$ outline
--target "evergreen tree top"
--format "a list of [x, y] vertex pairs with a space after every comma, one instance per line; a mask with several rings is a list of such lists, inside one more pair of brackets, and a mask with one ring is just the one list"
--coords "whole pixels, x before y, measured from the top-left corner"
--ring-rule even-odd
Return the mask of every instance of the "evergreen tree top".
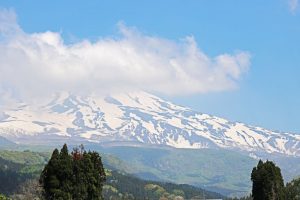
[[68, 145], [64, 144], [60, 152], [56, 149], [54, 150], [51, 158], [48, 163], [45, 167], [41, 175], [40, 180], [44, 190], [44, 197], [47, 199], [63, 199], [61, 200], [78, 199], [86, 200], [93, 199], [102, 199], [102, 187], [106, 177], [102, 162], [100, 155], [96, 152], [86, 152], [83, 146], [80, 146], [80, 148], [75, 148], [69, 155], [67, 146]]

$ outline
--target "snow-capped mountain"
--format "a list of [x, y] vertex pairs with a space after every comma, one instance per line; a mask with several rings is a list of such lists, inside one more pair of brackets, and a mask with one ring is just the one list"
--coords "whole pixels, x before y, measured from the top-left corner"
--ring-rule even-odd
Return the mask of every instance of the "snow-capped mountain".
[[56, 95], [49, 103], [43, 104], [30, 104], [20, 103], [14, 107], [6, 110], [0, 114], [0, 136], [4, 137], [12, 141], [19, 143], [52, 143], [59, 140], [61, 141], [86, 142], [84, 141], [99, 143], [113, 141], [127, 141], [148, 144], [171, 146], [177, 148], [219, 148], [236, 149], [249, 152], [252, 156], [253, 152], [276, 153], [294, 156], [300, 156], [300, 135], [289, 133], [276, 132], [257, 127], [247, 125], [242, 123], [232, 122], [228, 120], [194, 111], [188, 108], [172, 104], [156, 96], [143, 92], [132, 93], [101, 97], [92, 96], [82, 97], [71, 95], [67, 93], [61, 93]]

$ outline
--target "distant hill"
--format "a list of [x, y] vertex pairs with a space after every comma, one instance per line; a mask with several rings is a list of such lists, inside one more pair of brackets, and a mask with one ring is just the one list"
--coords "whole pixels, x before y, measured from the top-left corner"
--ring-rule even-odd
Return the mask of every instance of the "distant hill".
[[175, 184], [162, 182], [148, 181], [137, 178], [131, 175], [125, 174], [116, 171], [112, 171], [108, 173], [106, 186], [105, 184], [104, 189], [104, 196], [107, 200], [110, 197], [124, 197], [126, 196], [125, 200], [134, 199], [159, 199], [163, 197], [167, 199], [196, 199], [203, 199], [204, 197], [210, 199], [220, 199], [225, 197], [217, 193], [204, 190], [200, 189], [196, 187], [185, 184]]
[[99, 151], [105, 153], [103, 156], [104, 162], [110, 168], [128, 173], [146, 180], [163, 181], [192, 185], [220, 193], [224, 195], [237, 196], [243, 196], [248, 194], [251, 190], [251, 184], [250, 175], [253, 167], [257, 164], [256, 160], [238, 153], [222, 150], [204, 149], [200, 150], [192, 149], [182, 149], [166, 148], [136, 147], [115, 146], [111, 147], [102, 147], [104, 148], [94, 147]]
[[[211, 198], [223, 198], [225, 197], [215, 192], [211, 192], [189, 185], [182, 185], [163, 182], [143, 180], [132, 175], [108, 169], [106, 170], [107, 176], [107, 180], [103, 192], [105, 199], [115, 198], [116, 199], [159, 199], [160, 197], [164, 197], [168, 199], [180, 198], [191, 199], [203, 196]], [[38, 178], [40, 173], [48, 159], [51, 153], [43, 153], [27, 151], [5, 151], [0, 151], [0, 193], [11, 195], [20, 192], [19, 188], [25, 185], [30, 180]], [[113, 160], [118, 163], [122, 163], [123, 162], [114, 157], [106, 155], [104, 160]]]
[[[257, 164], [257, 160], [241, 153], [218, 149], [179, 149], [173, 148], [130, 146], [116, 146], [112, 144], [102, 147], [98, 145], [87, 144], [86, 148], [100, 152], [102, 156], [105, 167], [117, 171], [146, 180], [164, 182], [170, 182], [178, 184], [187, 184], [202, 188], [219, 193], [226, 196], [243, 196], [249, 194], [251, 187], [250, 174], [253, 167]], [[9, 154], [2, 153], [8, 151], [0, 151], [0, 156], [10, 160], [14, 159], [14, 162], [23, 163], [45, 163], [54, 147], [44, 146], [26, 146], [18, 145], [14, 148], [20, 150], [13, 156], [11, 150]], [[285, 181], [291, 181], [294, 177], [299, 176], [300, 166], [300, 159], [292, 157], [283, 157], [279, 160], [277, 156], [275, 161], [281, 168]], [[31, 149], [36, 152], [32, 152], [25, 149]], [[45, 150], [47, 153], [37, 153]], [[268, 160], [274, 160], [271, 156]], [[69, 145], [70, 149], [72, 149], [72, 145]], [[19, 153], [24, 150], [26, 152]]]
[[5, 138], [0, 136], [0, 149], [5, 149], [6, 148], [15, 146], [16, 144]]

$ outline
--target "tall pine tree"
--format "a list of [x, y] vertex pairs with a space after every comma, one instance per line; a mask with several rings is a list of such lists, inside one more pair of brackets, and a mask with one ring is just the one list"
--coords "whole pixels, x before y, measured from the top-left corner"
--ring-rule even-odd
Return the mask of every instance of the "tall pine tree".
[[68, 149], [66, 143], [60, 151], [60, 153], [56, 148], [53, 152], [51, 158], [48, 163], [45, 167], [42, 173], [40, 178], [40, 182], [43, 187], [44, 191], [44, 197], [50, 200], [55, 199], [68, 200], [72, 199], [77, 200], [99, 200], [103, 199], [102, 194], [102, 189], [103, 183], [106, 179], [104, 170], [100, 155], [96, 152], [86, 152], [82, 145], [80, 149], [76, 148], [74, 150], [70, 155]]
[[58, 149], [55, 149], [52, 154], [51, 158], [48, 163], [45, 167], [41, 174], [40, 183], [43, 185], [44, 189], [44, 195], [46, 199], [58, 199], [60, 196], [61, 198], [60, 182], [58, 178], [59, 168], [59, 153]]
[[72, 179], [73, 175], [72, 156], [70, 155], [69, 154], [68, 149], [66, 144], [64, 144], [59, 156], [59, 165], [60, 169], [58, 173], [58, 178], [60, 182], [60, 188], [62, 192], [63, 199], [71, 199], [72, 195], [73, 187]]
[[282, 177], [280, 168], [276, 166], [273, 162], [269, 161], [264, 162], [260, 160], [258, 163], [257, 167], [254, 167], [251, 174], [251, 179], [253, 183], [252, 192], [253, 200], [284, 200], [284, 186], [283, 179]]

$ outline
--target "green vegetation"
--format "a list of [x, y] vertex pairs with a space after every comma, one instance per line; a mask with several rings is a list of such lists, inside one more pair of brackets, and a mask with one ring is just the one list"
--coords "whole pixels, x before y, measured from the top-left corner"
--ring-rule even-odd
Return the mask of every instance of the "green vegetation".
[[[21, 187], [23, 183], [30, 179], [38, 178], [41, 172], [44, 165], [41, 158], [41, 163], [33, 162], [32, 157], [39, 157], [38, 153], [17, 152], [0, 151], [0, 192], [9, 195], [15, 193]], [[22, 159], [28, 159], [28, 162], [23, 162]], [[15, 159], [19, 157], [21, 159]]]
[[285, 199], [288, 200], [300, 200], [300, 178], [292, 180], [289, 184], [288, 182], [285, 189]]
[[70, 200], [68, 199], [92, 200], [103, 199], [102, 195], [102, 191], [103, 183], [106, 179], [106, 177], [100, 155], [96, 152], [87, 152], [83, 149], [83, 145], [80, 149], [75, 149], [70, 155], [66, 144], [65, 144], [60, 152], [56, 149], [54, 150], [50, 159], [48, 163], [41, 174], [40, 182], [44, 190], [43, 195], [46, 199], [53, 199]]
[[[210, 151], [206, 151], [206, 156], [202, 155], [192, 155], [190, 150], [181, 150], [176, 152], [166, 149], [161, 149], [157, 150], [149, 148], [139, 148], [140, 152], [135, 148], [126, 148], [116, 147], [110, 150], [110, 152], [115, 151], [114, 155], [118, 155], [128, 161], [122, 161], [115, 156], [109, 155], [107, 150], [102, 156], [106, 168], [105, 172], [107, 181], [104, 183], [102, 193], [104, 199], [158, 199], [162, 200], [167, 199], [200, 199], [204, 196], [207, 198], [224, 198], [222, 195], [185, 184], [176, 184], [161, 182], [164, 177], [170, 177], [172, 173], [176, 178], [187, 174], [194, 174], [188, 164], [193, 165], [197, 165], [191, 162], [192, 159], [196, 163], [201, 164], [198, 170], [208, 170], [207, 167], [212, 166], [201, 162], [207, 161], [217, 157], [218, 152]], [[6, 151], [4, 150], [0, 152], [0, 193], [4, 194], [0, 198], [7, 200], [9, 198], [16, 200], [21, 200], [42, 199], [42, 192], [39, 181], [39, 177], [50, 157], [50, 153], [42, 153], [27, 151]], [[281, 185], [280, 176], [278, 172], [280, 169], [268, 161], [267, 164], [263, 162], [259, 163], [253, 170], [252, 176], [255, 180], [264, 179], [269, 188]], [[63, 147], [62, 152], [55, 152], [53, 156], [57, 158], [62, 157], [63, 162], [61, 164], [66, 167], [60, 173], [60, 175], [68, 176], [70, 163], [70, 158], [78, 157], [83, 158], [83, 150], [77, 149], [70, 155]], [[300, 179], [295, 179], [286, 185], [284, 189], [285, 200], [300, 200]], [[90, 165], [82, 162], [77, 169], [82, 172], [81, 167]], [[84, 172], [77, 176], [78, 183], [86, 173]], [[143, 176], [152, 180], [142, 180], [134, 175]], [[221, 159], [212, 163], [222, 165], [224, 159]], [[231, 155], [224, 151], [223, 156], [231, 159]], [[245, 175], [245, 181], [250, 180], [250, 176], [251, 170], [249, 170], [247, 178]], [[253, 200], [253, 197], [244, 197], [239, 200]], [[73, 183], [67, 182], [64, 187], [67, 188]], [[196, 161], [193, 159], [202, 157], [203, 161]], [[189, 163], [182, 157], [189, 156]], [[162, 170], [166, 166], [165, 175], [162, 174]], [[175, 161], [181, 165], [184, 166], [175, 166]], [[79, 187], [75, 190], [86, 190]], [[215, 165], [214, 170], [220, 168]], [[239, 166], [233, 166], [236, 170]], [[183, 172], [185, 166], [187, 172]], [[222, 172], [217, 170], [216, 174]], [[175, 159], [175, 155], [180, 156]], [[170, 160], [174, 156], [174, 161]], [[165, 162], [163, 158], [168, 158]], [[179, 170], [177, 175], [175, 170]], [[203, 151], [194, 151], [198, 153]], [[223, 173], [227, 168], [225, 166]], [[228, 171], [229, 175], [233, 173]], [[192, 179], [196, 180], [198, 176]], [[225, 173], [224, 177], [228, 177]], [[130, 175], [126, 171], [131, 173]]]
[[0, 157], [6, 160], [9, 160], [15, 163], [26, 164], [34, 165], [45, 164], [47, 161], [50, 155], [50, 153], [46, 152], [33, 152], [29, 150], [24, 150], [23, 152], [17, 151], [11, 151], [3, 150], [1, 151], [0, 152]]
[[0, 200], [11, 200], [11, 199], [2, 194], [0, 194]]
[[189, 185], [181, 184], [181, 185], [169, 183], [165, 183], [153, 181], [142, 180], [133, 176], [115, 171], [110, 171], [109, 175], [107, 176], [107, 180], [106, 184], [103, 188], [103, 194], [106, 200], [107, 199], [166, 199], [170, 200], [177, 199], [200, 199], [204, 196], [207, 198], [225, 198], [222, 195], [197, 188]]
[[269, 161], [264, 162], [260, 160], [258, 163], [257, 167], [254, 167], [251, 174], [251, 179], [253, 183], [252, 190], [252, 192], [253, 200], [284, 200], [284, 184], [280, 168], [276, 166], [273, 162]]
[[[249, 178], [253, 167], [257, 161], [246, 156], [231, 151], [212, 149], [201, 149], [197, 150], [193, 149], [154, 148], [138, 147], [108, 147], [104, 148], [98, 148], [96, 149], [107, 154], [102, 157], [107, 166], [116, 170], [125, 172], [139, 177], [143, 179], [158, 181], [163, 181], [193, 185], [207, 189], [207, 190], [216, 191], [229, 196], [242, 196], [250, 193], [251, 181]], [[114, 156], [105, 156], [109, 154]], [[120, 159], [115, 159], [115, 157], [120, 158]]]
[[[143, 180], [131, 175], [125, 173], [112, 170], [113, 168], [106, 165], [106, 172], [107, 180], [104, 184], [102, 193], [105, 199], [155, 199], [161, 194], [161, 199], [174, 199], [173, 197], [189, 199], [203, 196], [214, 198], [221, 198], [222, 195], [204, 190], [188, 185], [182, 185], [152, 181]], [[51, 154], [49, 153], [39, 153], [26, 150], [27, 151], [0, 151], [0, 158], [6, 163], [0, 162], [0, 168], [6, 166], [6, 169], [10, 169], [16, 176], [12, 176], [8, 175], [5, 183], [0, 178], [0, 193], [4, 193], [8, 196], [15, 200], [34, 199], [42, 199], [42, 192], [38, 180], [41, 173]], [[119, 166], [126, 168], [131, 168], [116, 157], [104, 154], [105, 160], [109, 160], [117, 166]], [[158, 189], [149, 190], [148, 185], [156, 185]], [[5, 190], [4, 186], [9, 186], [9, 190]], [[31, 168], [38, 169], [36, 170], [24, 170]], [[27, 177], [21, 178], [24, 174]], [[0, 174], [2, 174], [3, 170]], [[18, 184], [14, 183], [18, 182]], [[6, 181], [11, 180], [13, 181]]]

